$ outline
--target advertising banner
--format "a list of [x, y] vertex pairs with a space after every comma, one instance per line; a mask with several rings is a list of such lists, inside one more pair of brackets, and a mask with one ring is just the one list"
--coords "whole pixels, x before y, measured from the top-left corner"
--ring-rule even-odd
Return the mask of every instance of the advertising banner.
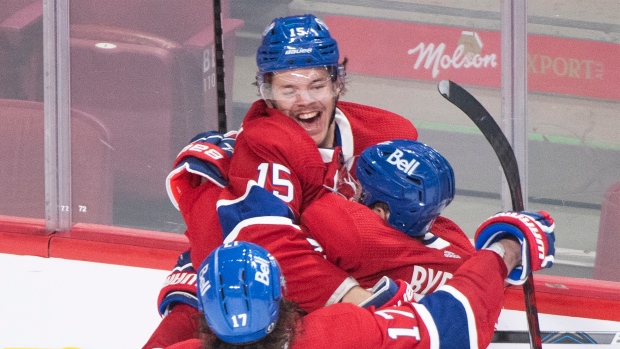
[[[349, 56], [347, 71], [366, 75], [436, 81], [449, 79], [461, 84], [495, 87], [499, 87], [501, 82], [501, 36], [499, 31], [479, 30], [473, 28], [455, 27], [353, 17], [328, 15], [324, 19], [333, 36], [338, 40], [341, 57]], [[536, 91], [607, 99], [620, 100], [620, 44], [591, 41], [528, 34], [528, 87], [530, 91]]]

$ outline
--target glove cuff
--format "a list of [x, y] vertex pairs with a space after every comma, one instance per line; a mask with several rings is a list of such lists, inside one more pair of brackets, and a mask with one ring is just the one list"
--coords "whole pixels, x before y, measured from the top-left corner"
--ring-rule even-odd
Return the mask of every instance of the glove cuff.
[[196, 296], [187, 292], [179, 291], [175, 292], [172, 292], [166, 295], [159, 305], [158, 309], [161, 316], [164, 317], [171, 311], [173, 307], [179, 303], [186, 304], [194, 308], [198, 309], [198, 300]]
[[494, 243], [484, 249], [490, 250], [496, 253], [503, 259], [505, 255], [505, 249], [502, 244], [498, 242], [494, 242]]
[[521, 264], [515, 267], [513, 270], [509, 271], [507, 278], [505, 280], [508, 284], [515, 285], [522, 285], [526, 280], [531, 271], [529, 253], [529, 246], [528, 241], [524, 238], [523, 234], [519, 228], [511, 224], [500, 222], [496, 222], [486, 225], [478, 229], [475, 246], [476, 250], [485, 249], [491, 249], [489, 248], [507, 235], [511, 235], [517, 238], [521, 245]]
[[398, 306], [405, 302], [409, 302], [413, 300], [413, 292], [409, 284], [401, 280], [395, 281], [386, 276], [384, 276], [378, 281], [372, 289], [373, 295], [360, 304], [361, 307], [368, 308], [372, 307], [377, 308], [382, 308], [392, 306]]

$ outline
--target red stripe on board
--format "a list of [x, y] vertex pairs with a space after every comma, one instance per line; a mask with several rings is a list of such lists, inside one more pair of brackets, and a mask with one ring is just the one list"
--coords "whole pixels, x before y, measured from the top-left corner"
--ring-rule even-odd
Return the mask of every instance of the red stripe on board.
[[36, 235], [32, 235], [21, 233], [8, 233], [0, 231], [0, 253], [3, 253], [19, 255], [30, 255], [42, 257], [48, 257], [48, 245], [50, 237], [48, 236]]
[[19, 255], [30, 255], [42, 257], [48, 257], [48, 247], [50, 236], [46, 233], [44, 219], [38, 219], [8, 216], [0, 216], [0, 253], [5, 253]]
[[75, 224], [69, 232], [49, 233], [45, 231], [45, 223], [43, 219], [0, 216], [0, 253], [70, 259], [148, 268], [170, 270], [175, 264], [179, 254], [189, 248], [188, 240], [184, 235], [178, 234], [90, 224]]
[[[616, 282], [545, 275], [535, 275], [535, 288], [538, 313], [616, 321], [620, 321], [620, 283]], [[516, 310], [524, 310], [523, 292], [521, 288], [514, 286], [507, 289], [504, 308]]]
[[156, 248], [142, 246], [121, 244], [98, 241], [83, 240], [71, 238], [54, 237], [51, 241], [50, 248], [50, 256], [59, 258], [122, 265], [155, 269], [172, 270], [182, 250], [176, 250]]

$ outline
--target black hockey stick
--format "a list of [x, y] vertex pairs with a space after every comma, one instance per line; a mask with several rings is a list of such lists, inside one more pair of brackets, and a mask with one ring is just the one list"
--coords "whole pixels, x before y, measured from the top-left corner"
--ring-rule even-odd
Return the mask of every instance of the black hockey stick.
[[[606, 331], [543, 331], [541, 335], [543, 343], [556, 344], [599, 344], [603, 345], [620, 344], [620, 332]], [[525, 331], [496, 331], [492, 340], [492, 343], [529, 343], [529, 334]]]
[[[501, 165], [510, 191], [512, 207], [514, 211], [523, 211], [524, 207], [523, 202], [520, 179], [517, 161], [512, 148], [509, 142], [499, 126], [488, 112], [477, 99], [459, 85], [449, 80], [441, 80], [438, 85], [438, 89], [441, 95], [464, 112], [476, 125], [491, 145], [497, 156]], [[535, 349], [542, 349], [542, 344], [537, 309], [534, 291], [534, 284], [532, 275], [530, 274], [523, 286], [526, 313], [528, 323], [531, 347]]]
[[223, 41], [222, 37], [223, 33], [221, 17], [221, 0], [213, 0], [214, 39], [215, 60], [216, 78], [217, 103], [218, 109], [218, 129], [219, 133], [224, 134], [227, 132], [226, 101], [224, 75]]

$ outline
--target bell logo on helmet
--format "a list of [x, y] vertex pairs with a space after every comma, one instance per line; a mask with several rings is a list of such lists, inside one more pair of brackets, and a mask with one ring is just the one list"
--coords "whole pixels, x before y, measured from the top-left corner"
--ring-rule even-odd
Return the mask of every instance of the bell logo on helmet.
[[203, 296], [205, 295], [206, 291], [210, 289], [211, 287], [210, 281], [204, 276], [207, 272], [209, 268], [209, 264], [206, 264], [204, 268], [201, 269], [200, 268], [198, 278], [199, 276], [200, 295]]
[[267, 286], [269, 286], [270, 280], [270, 263], [268, 260], [258, 257], [254, 257], [252, 264], [256, 268], [256, 272], [254, 278], [257, 281], [262, 283]]
[[397, 149], [388, 157], [387, 162], [394, 165], [400, 170], [404, 172], [408, 175], [412, 175], [417, 167], [421, 164], [414, 159], [410, 161], [401, 158], [405, 154], [401, 150]]

